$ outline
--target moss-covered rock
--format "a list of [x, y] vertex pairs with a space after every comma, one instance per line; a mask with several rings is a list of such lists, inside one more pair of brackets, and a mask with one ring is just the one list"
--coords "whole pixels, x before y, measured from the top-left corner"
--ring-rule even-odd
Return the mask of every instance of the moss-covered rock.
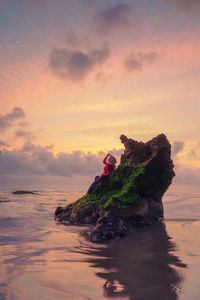
[[89, 235], [93, 241], [102, 241], [113, 237], [122, 236], [128, 231], [130, 231], [139, 224], [145, 224], [153, 220], [158, 220], [163, 217], [163, 212], [162, 197], [168, 187], [171, 183], [172, 179], [175, 174], [173, 170], [173, 163], [170, 157], [171, 153], [171, 147], [165, 135], [161, 134], [147, 143], [139, 142], [129, 139], [123, 135], [120, 138], [125, 147], [125, 151], [121, 158], [119, 166], [108, 176], [103, 177], [102, 181], [98, 184], [91, 194], [78, 200], [64, 208], [58, 207], [55, 213], [57, 219], [64, 223], [73, 224], [92, 224], [96, 226], [91, 230]]
[[123, 163], [121, 163], [116, 170], [113, 171], [109, 176], [105, 176], [101, 182], [97, 185], [93, 192], [86, 197], [82, 198], [78, 204], [79, 205], [83, 204], [87, 206], [90, 203], [94, 205], [98, 208], [101, 208], [105, 210], [109, 210], [112, 206], [113, 202], [117, 203], [117, 207], [120, 208], [125, 207], [129, 207], [135, 203], [139, 200], [138, 181], [141, 175], [145, 173], [145, 167], [143, 166], [133, 167], [127, 166]]

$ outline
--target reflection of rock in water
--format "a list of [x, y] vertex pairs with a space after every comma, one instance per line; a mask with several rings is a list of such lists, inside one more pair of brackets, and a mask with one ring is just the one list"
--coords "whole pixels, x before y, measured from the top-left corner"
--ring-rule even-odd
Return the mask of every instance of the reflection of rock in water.
[[5, 300], [6, 298], [6, 293], [7, 285], [4, 283], [0, 283], [0, 300]]
[[83, 253], [94, 257], [87, 260], [88, 262], [92, 263], [92, 267], [104, 269], [105, 271], [96, 273], [98, 276], [105, 279], [104, 290], [104, 295], [113, 298], [119, 296], [126, 296], [133, 300], [173, 300], [177, 299], [181, 288], [183, 279], [177, 267], [185, 268], [187, 266], [181, 262], [178, 257], [173, 254], [175, 250], [175, 245], [167, 234], [164, 223], [155, 223], [147, 230], [138, 230], [132, 237], [110, 243], [107, 248], [83, 250]]

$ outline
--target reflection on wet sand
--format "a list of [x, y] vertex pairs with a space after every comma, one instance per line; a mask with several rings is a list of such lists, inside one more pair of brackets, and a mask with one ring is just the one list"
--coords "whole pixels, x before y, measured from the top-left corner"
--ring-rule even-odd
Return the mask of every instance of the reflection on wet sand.
[[167, 234], [164, 223], [157, 223], [152, 225], [149, 229], [138, 230], [133, 236], [122, 240], [114, 241], [107, 246], [109, 247], [90, 249], [81, 249], [81, 252], [91, 257], [86, 259], [94, 268], [102, 269], [104, 270], [96, 275], [106, 280], [103, 287], [104, 291], [104, 296], [112, 298], [117, 297], [127, 297], [132, 300], [174, 300], [178, 298], [183, 282], [183, 278], [180, 271], [180, 268], [186, 268], [185, 264], [181, 262], [179, 258], [172, 253], [176, 250], [175, 245]]
[[4, 283], [0, 283], [0, 300], [5, 300], [6, 298], [6, 291], [7, 285]]

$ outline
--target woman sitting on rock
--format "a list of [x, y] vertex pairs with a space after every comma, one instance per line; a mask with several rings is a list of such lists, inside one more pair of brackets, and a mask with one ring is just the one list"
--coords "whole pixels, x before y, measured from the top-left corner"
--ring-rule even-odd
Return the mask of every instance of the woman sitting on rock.
[[86, 196], [92, 192], [96, 186], [102, 179], [105, 175], [106, 176], [110, 175], [113, 170], [115, 169], [117, 161], [116, 161], [115, 157], [108, 153], [105, 157], [103, 161], [104, 165], [105, 164], [103, 172], [101, 175], [102, 176], [96, 176], [94, 181], [89, 188], [87, 192]]

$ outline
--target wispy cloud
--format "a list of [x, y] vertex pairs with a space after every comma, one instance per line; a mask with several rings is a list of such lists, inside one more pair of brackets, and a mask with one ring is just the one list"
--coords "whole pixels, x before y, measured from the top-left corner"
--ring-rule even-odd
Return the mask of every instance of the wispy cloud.
[[14, 143], [12, 142], [19, 138], [23, 141], [21, 142], [28, 141], [32, 141], [35, 136], [33, 131], [32, 131], [30, 126], [26, 119], [26, 115], [24, 111], [21, 107], [14, 107], [11, 112], [0, 116], [0, 131], [5, 132], [6, 130], [6, 134], [2, 136], [0, 143], [0, 147], [1, 146], [5, 148], [9, 147]]
[[183, 141], [174, 141], [174, 143], [172, 145], [172, 157], [175, 158], [177, 157], [175, 156], [179, 155], [177, 154], [183, 151], [185, 144]]
[[14, 107], [11, 113], [8, 113], [4, 115], [0, 115], [0, 130], [2, 130], [4, 131], [13, 126], [16, 121], [17, 120], [21, 119], [26, 117], [26, 116], [23, 109], [19, 107]]
[[120, 3], [115, 5], [110, 6], [104, 10], [101, 11], [96, 14], [94, 20], [94, 27], [97, 33], [101, 34], [102, 35], [109, 34], [121, 30], [129, 28], [131, 24], [136, 23], [136, 17], [132, 16], [131, 14], [132, 10], [132, 6], [129, 5], [124, 3]]
[[141, 70], [145, 64], [146, 65], [147, 65], [155, 63], [160, 57], [159, 53], [153, 52], [146, 53], [142, 52], [137, 52], [139, 53], [130, 53], [126, 58], [124, 62], [124, 64], [127, 70], [130, 71], [137, 70]]
[[33, 132], [29, 129], [23, 130], [24, 129], [19, 129], [14, 132], [15, 136], [15, 137], [27, 139], [25, 140], [31, 140], [34, 136]]
[[69, 31], [66, 37], [66, 42], [68, 47], [75, 48], [75, 49], [80, 48], [78, 49], [85, 48], [87, 49], [90, 45], [91, 47], [91, 41], [88, 35], [86, 34], [77, 34], [77, 33], [73, 31]]

